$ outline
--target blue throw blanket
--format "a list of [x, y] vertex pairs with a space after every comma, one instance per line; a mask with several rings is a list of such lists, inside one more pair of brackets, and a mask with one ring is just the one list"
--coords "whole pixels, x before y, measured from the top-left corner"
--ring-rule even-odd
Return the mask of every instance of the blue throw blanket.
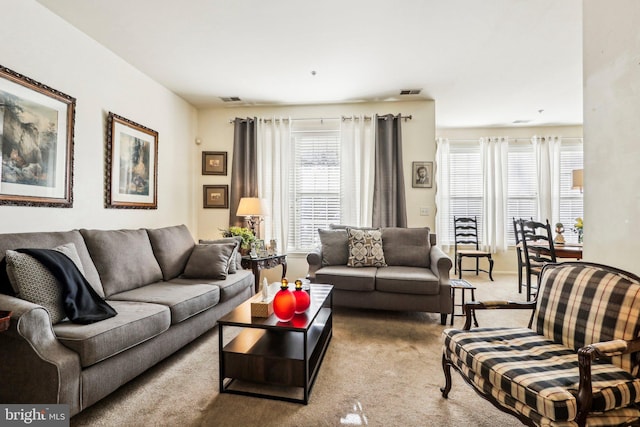
[[62, 288], [63, 304], [65, 312], [72, 323], [89, 324], [116, 316], [117, 312], [97, 294], [71, 259], [62, 253], [54, 250], [44, 249], [17, 249], [16, 251], [30, 255], [44, 265], [58, 281]]

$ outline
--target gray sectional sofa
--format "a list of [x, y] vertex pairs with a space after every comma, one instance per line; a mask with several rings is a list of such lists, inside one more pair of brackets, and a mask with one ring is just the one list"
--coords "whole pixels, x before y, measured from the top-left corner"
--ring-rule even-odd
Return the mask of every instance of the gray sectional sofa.
[[333, 298], [334, 305], [360, 308], [402, 311], [418, 311], [440, 313], [442, 325], [446, 323], [447, 314], [452, 313], [452, 301], [449, 274], [453, 261], [436, 244], [435, 235], [430, 233], [429, 228], [381, 228], [382, 246], [386, 266], [351, 267], [347, 265], [349, 254], [349, 241], [346, 226], [332, 226], [332, 229], [319, 230], [321, 245], [307, 255], [309, 268], [307, 277], [313, 282], [330, 284], [334, 285]]
[[70, 243], [76, 248], [84, 275], [92, 288], [119, 313], [114, 317], [87, 325], [71, 323], [68, 319], [52, 325], [48, 311], [41, 306], [16, 297], [0, 294], [0, 309], [13, 311], [8, 331], [0, 333], [0, 403], [48, 403], [69, 404], [71, 416], [93, 404], [215, 326], [217, 320], [253, 294], [253, 274], [230, 263], [228, 271], [237, 270], [223, 279], [184, 277], [184, 272], [197, 246], [186, 226], [182, 225], [166, 228], [130, 230], [76, 230], [65, 232], [51, 232], [0, 234], [0, 261], [8, 249], [25, 248], [52, 248]]

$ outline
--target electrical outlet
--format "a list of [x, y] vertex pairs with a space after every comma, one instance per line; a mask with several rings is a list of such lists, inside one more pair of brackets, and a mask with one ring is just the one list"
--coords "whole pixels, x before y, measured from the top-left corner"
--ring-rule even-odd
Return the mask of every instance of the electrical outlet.
[[423, 208], [420, 208], [420, 216], [428, 216], [429, 214], [429, 208], [425, 207], [421, 207]]

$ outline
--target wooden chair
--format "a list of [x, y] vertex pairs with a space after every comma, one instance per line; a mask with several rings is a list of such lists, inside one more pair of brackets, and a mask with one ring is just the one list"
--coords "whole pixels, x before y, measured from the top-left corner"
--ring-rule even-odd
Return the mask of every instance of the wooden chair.
[[516, 246], [517, 263], [518, 275], [518, 292], [522, 294], [522, 290], [526, 285], [523, 281], [524, 273], [523, 275], [523, 270], [526, 271], [526, 266], [524, 258], [524, 253], [522, 247], [520, 236], [519, 225], [518, 226], [519, 221], [525, 220], [523, 218], [517, 219], [512, 217], [513, 223], [514, 234]]
[[535, 296], [537, 292], [537, 285], [532, 284], [532, 276], [540, 277], [539, 276], [543, 266], [548, 263], [556, 263], [556, 257], [551, 227], [548, 220], [544, 223], [538, 222], [531, 220], [519, 220], [521, 245], [526, 268], [526, 295], [527, 301], [531, 301]]
[[[462, 271], [475, 271], [477, 276], [480, 271], [488, 273], [491, 281], [493, 281], [492, 273], [494, 262], [492, 258], [491, 252], [480, 250], [479, 245], [477, 221], [477, 217], [454, 217], [455, 243], [455, 268], [454, 273], [457, 272], [460, 280], [462, 277]], [[476, 264], [475, 270], [471, 269], [465, 270], [462, 269], [462, 260], [464, 257], [475, 258]], [[489, 263], [489, 270], [484, 270], [479, 268], [479, 258], [487, 258]]]

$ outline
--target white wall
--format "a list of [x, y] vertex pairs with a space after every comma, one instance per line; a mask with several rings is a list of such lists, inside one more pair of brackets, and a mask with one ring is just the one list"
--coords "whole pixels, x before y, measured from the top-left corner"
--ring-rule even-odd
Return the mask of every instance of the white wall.
[[[228, 151], [229, 171], [232, 163], [233, 139], [233, 126], [228, 120], [238, 117], [254, 117], [289, 116], [295, 118], [337, 117], [342, 115], [361, 114], [392, 114], [412, 115], [413, 119], [402, 124], [404, 168], [408, 215], [408, 226], [413, 227], [428, 226], [433, 229], [435, 222], [433, 215], [435, 207], [435, 187], [430, 189], [417, 189], [411, 187], [411, 161], [433, 161], [435, 157], [435, 110], [433, 101], [411, 101], [412, 102], [378, 103], [335, 104], [304, 106], [214, 108], [200, 110], [198, 116], [198, 137], [203, 141], [198, 151]], [[201, 199], [198, 203], [198, 222], [199, 238], [220, 238], [219, 228], [227, 228], [229, 210], [215, 209], [203, 209]], [[289, 266], [287, 275], [291, 278], [306, 276], [307, 266], [304, 254], [290, 254], [288, 258]], [[230, 176], [201, 176], [198, 170], [197, 188], [202, 200], [202, 184], [230, 184]], [[430, 216], [420, 216], [419, 207], [428, 207]], [[194, 161], [200, 162], [200, 153], [197, 152]]]
[[[165, 88], [141, 73], [108, 50], [33, 0], [0, 0], [2, 23], [0, 27], [0, 64], [15, 71], [76, 98], [74, 184], [74, 203], [71, 209], [30, 207], [0, 206], [0, 232], [12, 232], [71, 229], [76, 228], [123, 228], [156, 227], [184, 223], [196, 234], [194, 190], [195, 182], [192, 164], [197, 115], [195, 108]], [[103, 196], [106, 117], [108, 110], [159, 132], [158, 210], [105, 209]]]
[[639, 71], [640, 41], [637, 30], [640, 25], [640, 3], [636, 0], [618, 0], [606, 2], [583, 1], [583, 52], [585, 167], [584, 171], [585, 223], [584, 229], [585, 259], [615, 266], [639, 274], [640, 234], [637, 221], [640, 216], [640, 119], [640, 75]]
[[[526, 127], [520, 126], [518, 127], [501, 127], [479, 128], [445, 128], [437, 130], [437, 136], [443, 138], [468, 140], [477, 140], [482, 137], [492, 137], [507, 136], [513, 139], [529, 139], [535, 135], [542, 136], [559, 136], [565, 138], [582, 138], [583, 131], [582, 126], [550, 126]], [[491, 257], [495, 260], [494, 267], [494, 272], [515, 272], [517, 268], [516, 255], [514, 247], [510, 247], [507, 252], [495, 254]], [[464, 260], [470, 263], [465, 269], [474, 267], [474, 260]], [[453, 259], [453, 248], [451, 248], [450, 254]]]

